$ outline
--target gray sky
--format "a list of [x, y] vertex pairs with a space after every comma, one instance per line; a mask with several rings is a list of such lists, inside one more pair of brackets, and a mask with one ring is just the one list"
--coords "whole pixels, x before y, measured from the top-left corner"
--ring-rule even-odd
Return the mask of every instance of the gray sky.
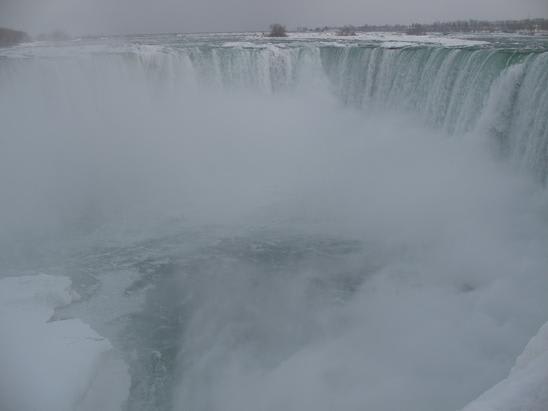
[[548, 17], [548, 0], [251, 0], [0, 0], [0, 26], [22, 29], [34, 34], [60, 28], [74, 35], [89, 34], [218, 31], [266, 30], [271, 22], [281, 22], [289, 27], [304, 26], [313, 27], [327, 25], [428, 22], [437, 20], [526, 18], [531, 17]]

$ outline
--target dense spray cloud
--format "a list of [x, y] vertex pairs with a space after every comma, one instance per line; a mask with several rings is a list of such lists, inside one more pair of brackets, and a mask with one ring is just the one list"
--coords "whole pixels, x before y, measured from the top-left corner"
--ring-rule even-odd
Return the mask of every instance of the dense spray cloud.
[[446, 0], [439, 1], [421, 0], [408, 1], [404, 0], [343, 0], [339, 1], [321, 0], [276, 1], [232, 0], [161, 0], [157, 1], [143, 0], [0, 0], [0, 26], [19, 28], [35, 33], [62, 29], [74, 34], [179, 32], [264, 30], [271, 22], [280, 21], [291, 27], [354, 24], [406, 23], [475, 18], [480, 19], [495, 19], [541, 17], [548, 17], [548, 3], [544, 0], [465, 0], [457, 2]]
[[[388, 109], [357, 110], [340, 105], [319, 68], [326, 65], [303, 62], [295, 87], [273, 93], [247, 87], [264, 72], [249, 69], [248, 49], [224, 47], [224, 77], [219, 69], [205, 84], [191, 74], [212, 65], [201, 53], [190, 67], [186, 58], [146, 45], [112, 53], [113, 48], [91, 46], [93, 65], [84, 47], [35, 47], [50, 58], [9, 58], [0, 74], [0, 112], [2, 117], [0, 259], [15, 268], [35, 263], [45, 272], [49, 265], [34, 262], [42, 231], [50, 248], [75, 249], [70, 273], [91, 273], [101, 281], [93, 297], [84, 301], [76, 314], [112, 341], [122, 341], [133, 377], [127, 410], [165, 410], [412, 411], [456, 411], [506, 375], [514, 359], [547, 316], [546, 193], [527, 177], [496, 160], [484, 135], [453, 136], [426, 127], [413, 116]], [[19, 340], [0, 338], [0, 353], [18, 373], [0, 370], [0, 392], [10, 392], [8, 399], [0, 398], [0, 410], [71, 411], [58, 405], [80, 389], [64, 380], [63, 367], [36, 366], [46, 383], [31, 386], [25, 376], [30, 355], [21, 355]], [[281, 55], [291, 56], [289, 48], [271, 47], [253, 55], [260, 68], [265, 60], [278, 70]], [[418, 71], [412, 85], [431, 74], [432, 94], [439, 97], [443, 70]], [[128, 298], [141, 288], [147, 291], [147, 305], [128, 315]], [[62, 387], [57, 401], [23, 409], [18, 401], [40, 399]], [[12, 330], [27, 322], [22, 313], [9, 317]], [[489, 93], [493, 100], [505, 100], [497, 81]], [[504, 105], [494, 110], [483, 109], [493, 120], [507, 112]], [[282, 71], [270, 84], [291, 86]], [[491, 66], [485, 63], [475, 76], [489, 79]], [[126, 381], [118, 378], [107, 386], [127, 390]], [[514, 71], [504, 71], [500, 78], [512, 80]], [[26, 338], [27, 345], [44, 339]], [[241, 63], [231, 72], [230, 61]], [[248, 83], [239, 83], [242, 71]], [[472, 103], [461, 110], [474, 111]], [[538, 71], [531, 64], [532, 79]]]
[[[83, 39], [79, 41], [34, 43], [0, 50], [0, 411], [120, 411], [121, 407], [133, 411], [395, 411], [457, 411], [506, 376], [515, 359], [548, 314], [548, 203], [546, 151], [548, 140], [548, 52], [542, 36], [484, 36], [494, 44], [444, 36], [382, 35], [373, 40], [273, 40], [253, 35], [174, 35]], [[195, 6], [157, 0], [154, 4], [81, 0], [24, 0], [5, 4], [0, 15], [12, 25], [39, 33], [57, 26], [71, 32], [107, 32], [252, 29], [277, 20], [289, 26], [324, 21], [336, 25], [350, 20], [383, 21], [469, 17], [450, 7], [380, 9], [345, 1], [323, 7], [245, 4], [249, 0], [207, 1]], [[519, 401], [497, 411], [536, 402], [528, 411], [547, 410], [548, 365], [528, 354], [517, 362], [535, 362], [537, 396], [527, 383], [525, 395], [501, 385]], [[500, 6], [495, 16], [484, 6], [464, 8], [479, 18], [525, 13]], [[111, 359], [100, 355], [113, 346]]]

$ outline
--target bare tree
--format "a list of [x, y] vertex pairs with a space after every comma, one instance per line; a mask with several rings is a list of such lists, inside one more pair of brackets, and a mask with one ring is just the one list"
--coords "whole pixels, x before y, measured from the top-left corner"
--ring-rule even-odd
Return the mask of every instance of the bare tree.
[[270, 27], [270, 32], [269, 37], [287, 37], [286, 28], [285, 26], [275, 23], [277, 24], [272, 24]]
[[356, 34], [356, 30], [354, 26], [350, 25], [346, 25], [344, 26], [338, 30], [338, 35], [343, 36], [355, 36]]
[[422, 24], [413, 23], [408, 29], [406, 32], [406, 34], [413, 35], [424, 35], [425, 33], [425, 29]]

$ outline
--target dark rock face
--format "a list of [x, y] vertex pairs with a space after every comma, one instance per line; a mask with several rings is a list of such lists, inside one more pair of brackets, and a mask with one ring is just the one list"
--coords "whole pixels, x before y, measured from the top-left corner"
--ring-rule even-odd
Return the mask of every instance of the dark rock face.
[[26, 41], [30, 41], [30, 37], [25, 33], [21, 31], [12, 30], [4, 28], [0, 28], [0, 47], [6, 47], [15, 45]]

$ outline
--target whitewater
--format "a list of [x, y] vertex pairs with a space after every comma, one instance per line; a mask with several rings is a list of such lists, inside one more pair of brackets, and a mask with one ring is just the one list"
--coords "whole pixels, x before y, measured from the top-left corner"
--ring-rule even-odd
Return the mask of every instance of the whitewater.
[[123, 410], [255, 411], [294, 410], [441, 411], [545, 411], [548, 407], [548, 90], [548, 37], [540, 35], [408, 36], [383, 32], [347, 37], [326, 33], [291, 33], [287, 39], [270, 39], [256, 33], [208, 33], [85, 38], [64, 42], [37, 42], [0, 50], [0, 409], [4, 411]]

